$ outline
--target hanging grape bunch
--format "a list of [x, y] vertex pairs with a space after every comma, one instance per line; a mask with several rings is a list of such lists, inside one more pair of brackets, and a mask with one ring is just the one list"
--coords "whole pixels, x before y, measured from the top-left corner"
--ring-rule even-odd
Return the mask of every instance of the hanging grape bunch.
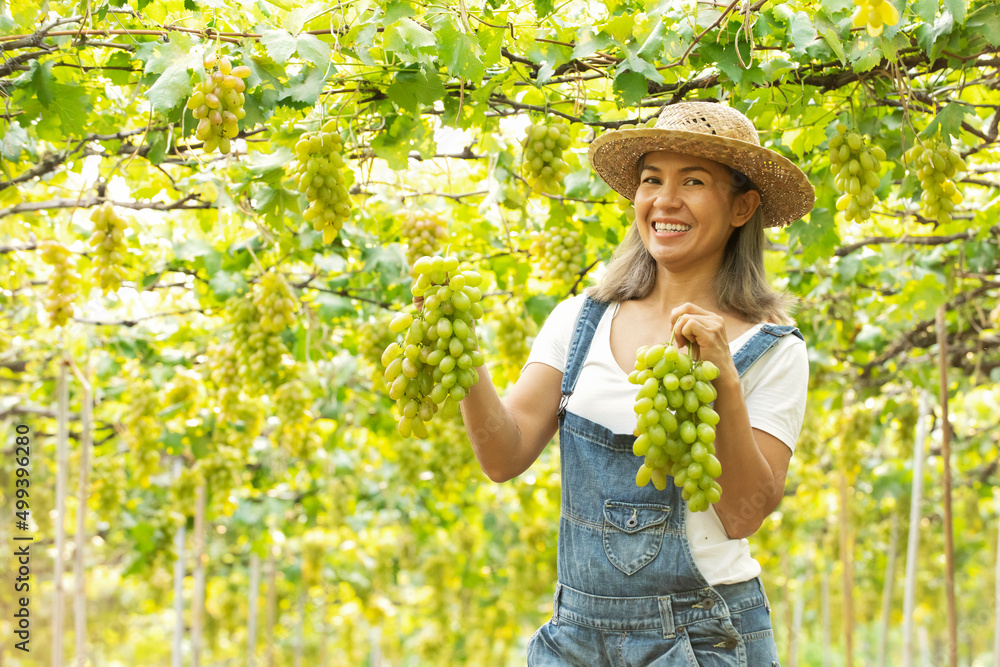
[[407, 253], [408, 263], [411, 269], [419, 257], [435, 255], [441, 245], [441, 240], [447, 236], [447, 227], [438, 215], [429, 211], [421, 211], [409, 214], [403, 221], [401, 234], [407, 243]]
[[963, 197], [953, 180], [957, 173], [965, 170], [966, 164], [959, 153], [945, 144], [941, 139], [936, 137], [916, 144], [906, 152], [906, 158], [911, 170], [915, 169], [921, 184], [920, 210], [922, 215], [944, 225], [952, 221], [951, 213], [956, 205], [962, 202]]
[[250, 67], [244, 65], [234, 66], [228, 58], [209, 55], [202, 61], [208, 74], [208, 79], [196, 85], [192, 94], [187, 103], [187, 108], [192, 111], [192, 116], [199, 121], [195, 134], [198, 139], [204, 142], [203, 148], [206, 153], [210, 153], [217, 149], [224, 155], [231, 153], [231, 140], [239, 134], [238, 121], [244, 118], [246, 114], [244, 107], [246, 85], [245, 80], [251, 73]]
[[306, 221], [311, 221], [314, 231], [323, 231], [323, 243], [331, 243], [351, 213], [349, 189], [353, 181], [353, 172], [344, 165], [342, 140], [337, 131], [336, 120], [329, 120], [316, 132], [304, 133], [295, 146], [296, 161], [292, 168], [292, 177], [298, 191], [305, 195], [309, 204], [303, 215]]
[[534, 321], [525, 310], [523, 301], [519, 299], [498, 307], [493, 313], [496, 324], [495, 340], [497, 351], [502, 364], [497, 378], [511, 383], [517, 380], [530, 351], [530, 337], [536, 334], [537, 328]]
[[260, 314], [260, 325], [263, 330], [269, 333], [280, 333], [289, 327], [293, 322], [299, 303], [289, 286], [282, 276], [275, 272], [266, 272], [261, 279], [259, 289], [255, 291], [253, 299], [256, 308]]
[[563, 191], [562, 181], [570, 169], [564, 158], [564, 152], [571, 143], [569, 126], [564, 123], [551, 123], [534, 124], [528, 127], [526, 138], [523, 142], [523, 160], [527, 172], [526, 179], [531, 186], [533, 192], [539, 194], [544, 193], [557, 194]]
[[426, 424], [446, 401], [461, 401], [478, 379], [475, 368], [483, 364], [484, 358], [478, 347], [474, 324], [483, 317], [480, 286], [482, 278], [478, 271], [459, 271], [459, 260], [455, 256], [418, 258], [413, 268], [417, 277], [410, 290], [415, 297], [423, 297], [423, 305], [416, 318], [407, 312], [399, 315], [390, 322], [390, 331], [404, 336], [402, 342], [392, 342], [384, 351], [381, 361], [385, 369], [384, 377], [390, 398], [396, 401], [400, 413], [398, 431], [402, 437], [427, 438]]
[[42, 259], [52, 267], [44, 303], [52, 327], [66, 325], [72, 314], [72, 302], [80, 281], [80, 276], [77, 272], [75, 259], [70, 251], [60, 243], [53, 241], [44, 241], [40, 243]]
[[239, 374], [248, 389], [264, 384], [279, 384], [282, 370], [282, 359], [287, 347], [282, 340], [279, 333], [268, 330], [263, 325], [264, 314], [254, 304], [250, 299], [237, 297], [232, 312], [232, 340], [239, 363]]
[[720, 499], [722, 489], [715, 480], [721, 475], [721, 464], [715, 455], [715, 429], [720, 417], [710, 406], [718, 394], [711, 383], [720, 372], [712, 362], [693, 359], [691, 355], [681, 352], [672, 344], [659, 344], [637, 349], [635, 369], [629, 376], [629, 381], [640, 386], [634, 408], [637, 415], [636, 437], [632, 453], [645, 458], [636, 475], [636, 484], [642, 488], [651, 481], [658, 490], [666, 489], [668, 475], [673, 477], [675, 486], [682, 488], [682, 496], [692, 512], [703, 511]]
[[853, 0], [857, 10], [853, 16], [853, 27], [858, 28], [866, 26], [869, 36], [876, 37], [880, 35], [884, 26], [892, 26], [897, 24], [900, 17], [898, 12], [889, 0]]
[[557, 282], [574, 283], [582, 270], [585, 262], [585, 250], [580, 234], [568, 228], [551, 228], [541, 232], [534, 232], [529, 252], [537, 258], [537, 264], [542, 274], [543, 279]]
[[620, 211], [624, 213], [627, 223], [630, 224], [634, 221], [636, 216], [633, 202], [621, 195], [618, 195], [616, 203]]
[[872, 207], [875, 201], [875, 190], [879, 184], [879, 171], [886, 155], [883, 149], [877, 145], [867, 146], [867, 137], [851, 131], [842, 123], [837, 124], [837, 133], [829, 140], [831, 170], [835, 173], [835, 186], [843, 193], [836, 203], [837, 210], [843, 211], [848, 221], [864, 222], [870, 219]]
[[94, 230], [88, 242], [95, 253], [93, 262], [98, 284], [104, 292], [117, 290], [121, 284], [126, 251], [124, 240], [124, 233], [128, 223], [119, 216], [110, 202], [105, 202], [100, 206], [95, 208], [89, 217], [94, 223]]

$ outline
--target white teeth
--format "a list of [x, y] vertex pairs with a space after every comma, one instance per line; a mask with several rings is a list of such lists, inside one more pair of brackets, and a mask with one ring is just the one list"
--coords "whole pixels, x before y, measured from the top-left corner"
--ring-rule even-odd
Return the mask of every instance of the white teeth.
[[677, 232], [684, 232], [689, 230], [691, 226], [679, 224], [655, 223], [654, 227], [656, 231]]

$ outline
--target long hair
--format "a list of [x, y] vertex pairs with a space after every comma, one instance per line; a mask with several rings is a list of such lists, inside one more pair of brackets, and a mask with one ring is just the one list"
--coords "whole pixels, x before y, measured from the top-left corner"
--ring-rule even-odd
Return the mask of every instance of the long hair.
[[[768, 242], [765, 234], [763, 214], [759, 205], [751, 218], [742, 226], [734, 229], [724, 249], [721, 265], [715, 281], [715, 295], [718, 306], [724, 311], [733, 312], [752, 323], [767, 321], [779, 324], [792, 324], [788, 311], [792, 301], [790, 297], [773, 290], [767, 280], [763, 254]], [[600, 285], [588, 289], [587, 293], [594, 299], [611, 302], [641, 299], [649, 295], [654, 288], [657, 272], [657, 263], [647, 250], [639, 233], [637, 219], [632, 224], [613, 256]], [[747, 176], [729, 167], [734, 196], [755, 189]]]

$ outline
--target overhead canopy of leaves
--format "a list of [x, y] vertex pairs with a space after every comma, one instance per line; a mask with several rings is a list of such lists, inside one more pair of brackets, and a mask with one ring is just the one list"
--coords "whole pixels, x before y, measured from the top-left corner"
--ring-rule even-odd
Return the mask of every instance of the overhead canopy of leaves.
[[[430, 212], [446, 223], [449, 249], [486, 276], [484, 343], [497, 378], [515, 377], [524, 359], [506, 359], [491, 312], [512, 309], [535, 326], [563, 298], [592, 283], [628, 226], [612, 192], [592, 174], [585, 157], [589, 141], [608, 130], [638, 126], [679, 100], [716, 100], [741, 110], [757, 125], [762, 143], [803, 167], [817, 191], [816, 207], [808, 217], [772, 234], [767, 266], [774, 283], [800, 300], [796, 318], [811, 349], [811, 404], [782, 508], [757, 538], [765, 572], [783, 572], [776, 559], [788, 555], [801, 573], [827, 542], [836, 470], [850, 476], [858, 535], [858, 595], [880, 599], [887, 520], [907, 507], [915, 395], [938, 387], [936, 313], [944, 306], [950, 394], [954, 402], [959, 551], [972, 583], [994, 549], [982, 515], [997, 478], [996, 414], [1000, 377], [1000, 7], [992, 0], [895, 0], [902, 19], [876, 37], [853, 27], [850, 0], [759, 2], [550, 1], [477, 3], [124, 0], [27, 2], [5, 3], [0, 20], [0, 168], [0, 429], [27, 422], [40, 439], [54, 432], [55, 372], [63, 354], [89, 370], [96, 390], [94, 479], [88, 528], [102, 537], [98, 558], [135, 589], [110, 601], [109, 614], [144, 628], [144, 616], [169, 606], [171, 539], [203, 482], [210, 496], [209, 633], [230, 636], [244, 621], [249, 553], [276, 554], [288, 608], [300, 584], [312, 587], [306, 638], [312, 651], [325, 639], [346, 664], [364, 664], [370, 627], [380, 626], [387, 656], [420, 655], [425, 664], [499, 664], [522, 649], [552, 592], [558, 503], [557, 458], [551, 450], [518, 482], [494, 488], [479, 471], [457, 417], [444, 418], [430, 440], [400, 442], [379, 378], [388, 317], [409, 305], [408, 221]], [[351, 217], [330, 244], [302, 217], [309, 204], [290, 176], [298, 140], [333, 119], [353, 178]], [[231, 155], [204, 152], [186, 103], [211, 53], [249, 66], [245, 110]], [[887, 152], [870, 221], [849, 224], [839, 211], [828, 147], [841, 122]], [[227, 367], [264, 273], [279, 272], [300, 303], [293, 322], [271, 340], [277, 353], [258, 375]], [[959, 151], [968, 166], [955, 183], [965, 198], [945, 225], [920, 213], [920, 181], [903, 155], [913, 144], [939, 139]], [[574, 141], [563, 193], [532, 193], [520, 161], [525, 127], [545, 119], [568, 123]], [[91, 211], [108, 200], [127, 221], [121, 288], [104, 293], [95, 279]], [[586, 268], [568, 284], [542, 280], [529, 250], [531, 234], [554, 226], [585, 238]], [[53, 328], [44, 305], [54, 270], [41, 258], [43, 241], [68, 247], [80, 276], [69, 323]], [[106, 662], [164, 661], [169, 646], [132, 647], [120, 625], [93, 641]], [[51, 461], [36, 460], [40, 496], [32, 510], [41, 531], [51, 534]], [[928, 617], [939, 618], [937, 560], [922, 580]], [[213, 643], [214, 662], [242, 655], [235, 642]], [[988, 603], [980, 585], [959, 593], [970, 608]], [[986, 637], [988, 620], [978, 615], [968, 633]], [[937, 518], [939, 484], [928, 496], [928, 514]], [[184, 476], [169, 475], [174, 455], [184, 458]], [[878, 601], [863, 607], [874, 624]], [[78, 386], [70, 413], [80, 415]], [[276, 640], [290, 652], [293, 637]]]

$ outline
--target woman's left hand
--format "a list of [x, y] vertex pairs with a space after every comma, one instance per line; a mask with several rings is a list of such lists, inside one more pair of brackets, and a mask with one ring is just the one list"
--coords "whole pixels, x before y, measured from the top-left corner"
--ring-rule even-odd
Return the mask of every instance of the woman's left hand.
[[714, 363], [724, 375], [729, 370], [735, 372], [724, 319], [719, 315], [690, 303], [686, 303], [671, 311], [671, 326], [674, 332], [675, 344], [679, 347], [688, 346], [692, 342], [698, 346], [698, 358]]

